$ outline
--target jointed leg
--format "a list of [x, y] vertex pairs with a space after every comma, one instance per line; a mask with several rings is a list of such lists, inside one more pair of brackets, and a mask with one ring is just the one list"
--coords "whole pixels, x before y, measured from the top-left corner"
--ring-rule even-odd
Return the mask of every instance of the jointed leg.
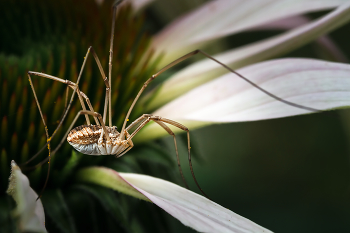
[[[113, 14], [112, 18], [111, 35], [110, 41], [109, 60], [109, 76], [108, 74], [109, 81], [109, 85], [111, 88], [111, 77], [112, 67], [113, 51], [114, 33], [115, 23], [117, 6], [121, 1], [117, 2], [116, 1], [113, 7]], [[112, 117], [111, 100], [111, 92], [109, 92], [109, 126], [112, 127]]]
[[175, 135], [171, 129], [162, 122], [157, 120], [155, 120], [155, 124], [156, 123], [166, 130], [171, 136], [173, 136], [174, 143], [175, 147], [177, 162], [180, 173], [183, 181], [187, 189], [189, 189], [189, 186], [188, 186], [183, 174], [181, 167], [180, 162], [178, 151], [176, 139]]
[[167, 123], [183, 130], [187, 132], [187, 138], [188, 156], [189, 164], [192, 176], [197, 186], [205, 196], [209, 199], [210, 199], [204, 192], [201, 188], [195, 177], [192, 164], [191, 158], [190, 147], [190, 140], [189, 129], [185, 126], [175, 121], [165, 118], [158, 117], [160, 118], [159, 121]]
[[49, 136], [48, 129], [44, 118], [42, 113], [40, 105], [37, 98], [33, 83], [32, 82], [30, 75], [28, 73], [28, 77], [29, 79], [30, 85], [34, 94], [35, 100], [43, 122], [47, 139], [47, 144], [49, 152], [48, 161], [49, 159], [48, 166], [48, 171], [44, 186], [43, 187], [37, 199], [39, 199], [44, 191], [48, 181], [50, 171], [51, 153], [50, 143], [51, 139]]
[[[81, 92], [76, 84], [68, 80], [64, 80], [57, 77], [38, 72], [28, 71], [28, 75], [32, 74], [35, 75], [51, 79], [58, 81], [62, 83], [67, 84], [67, 86], [73, 89], [77, 94], [79, 98], [79, 100], [84, 111], [86, 108], [85, 104], [83, 100], [83, 95], [85, 99], [88, 99], [86, 95], [82, 92]], [[89, 121], [88, 115], [85, 115], [87, 123], [88, 124], [90, 124], [90, 119]], [[93, 111], [93, 109], [89, 109], [91, 110], [89, 111]], [[90, 105], [91, 107], [92, 108], [91, 103]], [[88, 100], [87, 102], [89, 102]]]
[[205, 193], [200, 186], [195, 177], [191, 160], [190, 147], [190, 139], [189, 132], [188, 128], [183, 125], [179, 123], [169, 119], [151, 115], [152, 114], [144, 114], [128, 126], [127, 130], [131, 128], [140, 122], [142, 122], [134, 131], [128, 138], [130, 140], [150, 121], [154, 121], [162, 127], [171, 135], [174, 137], [174, 143], [176, 148], [176, 152], [179, 169], [182, 177], [186, 185], [186, 187], [188, 187], [186, 182], [183, 176], [182, 170], [180, 166], [180, 163], [177, 149], [177, 145], [174, 133], [171, 131], [172, 130], [163, 123], [166, 123], [172, 125], [183, 130], [187, 132], [188, 146], [187, 144], [188, 150], [188, 156], [189, 164], [192, 176], [197, 186], [204, 195], [205, 196], [210, 199]]
[[[74, 96], [76, 91], [83, 109], [84, 110], [86, 110], [84, 103], [82, 100], [83, 97], [85, 99], [89, 107], [90, 111], [94, 112], [94, 110], [90, 102], [88, 97], [82, 92], [79, 90], [78, 85], [89, 54], [90, 52], [91, 51], [98, 66], [101, 74], [105, 83], [107, 89], [109, 90], [110, 88], [109, 84], [102, 68], [102, 66], [96, 54], [91, 46], [90, 46], [87, 52], [82, 66], [76, 83], [74, 83], [68, 80], [64, 80], [57, 77], [42, 73], [30, 71], [28, 72], [29, 76], [31, 74], [51, 79], [62, 83], [67, 84], [67, 88], [70, 87], [74, 90], [69, 103], [67, 107], [67, 101], [65, 104], [65, 108], [63, 116], [61, 119], [60, 123], [59, 123], [51, 137], [52, 138], [55, 136], [59, 128], [61, 127], [64, 120], [67, 115], [70, 108], [72, 104]], [[25, 163], [28, 163], [40, 154], [45, 148], [47, 144], [46, 144], [40, 151], [29, 160]], [[94, 118], [97, 125], [100, 125], [98, 120], [95, 115]], [[58, 150], [60, 146], [53, 151], [52, 155], [54, 155], [57, 150]], [[86, 114], [87, 122], [87, 124], [90, 124], [90, 122]], [[68, 90], [66, 93], [66, 97], [68, 97]], [[108, 102], [108, 100], [105, 101]]]
[[185, 126], [175, 121], [165, 118], [158, 117], [160, 118], [159, 121], [167, 123], [183, 130], [187, 132], [187, 138], [188, 156], [189, 164], [192, 176], [197, 186], [201, 191], [204, 195], [205, 196], [209, 199], [210, 199], [204, 192], [197, 181], [194, 174], [191, 158], [190, 148], [190, 140], [189, 129]]
[[[58, 130], [59, 130], [63, 123], [73, 102], [74, 97], [76, 92], [76, 89], [74, 89], [72, 94], [68, 105], [65, 109], [63, 116], [61, 119], [61, 120], [58, 125], [54, 131], [54, 132], [51, 137], [52, 139], [56, 134]], [[84, 61], [80, 70], [79, 75], [75, 84], [78, 86], [79, 84], [83, 69], [84, 69], [88, 55], [89, 55], [89, 48], [84, 59]], [[42, 149], [41, 150], [37, 152], [37, 154], [32, 157], [35, 157], [41, 153]], [[68, 85], [67, 87], [66, 98], [68, 98]]]
[[103, 119], [104, 123], [106, 122], [106, 118], [107, 108], [108, 102], [110, 102], [110, 88], [111, 86], [109, 81], [108, 83], [108, 79], [105, 74], [99, 59], [97, 55], [92, 46], [90, 46], [89, 50], [91, 50], [91, 52], [97, 64], [101, 74], [106, 87], [106, 92], [104, 108], [103, 115]]
[[[134, 147], [134, 145], [132, 141], [133, 140], [128, 140], [129, 148], [128, 148], [123, 152], [118, 155], [116, 155], [116, 158], [118, 158], [124, 155], [125, 154]], [[125, 129], [125, 132], [127, 139], [131, 136]]]
[[172, 130], [163, 123], [158, 120], [160, 118], [159, 117], [151, 115], [152, 114], [143, 114], [142, 116], [137, 119], [128, 126], [126, 130], [127, 132], [133, 127], [139, 123], [142, 122], [133, 132], [127, 139], [131, 141], [131, 140], [146, 124], [152, 120], [154, 121], [166, 130], [169, 134], [173, 136], [176, 154], [176, 157], [179, 170], [183, 181], [187, 189], [188, 188], [189, 188], [185, 179], [181, 168], [180, 161], [178, 153], [177, 144], [175, 134], [171, 131]]
[[[159, 71], [148, 79], [138, 93], [129, 109], [123, 124], [122, 131], [125, 129], [127, 121], [133, 108], [137, 101], [140, 96], [149, 83], [165, 71], [183, 61], [199, 53], [219, 64], [229, 71], [235, 74], [239, 77], [258, 89], [273, 98], [279, 101], [292, 106], [295, 107], [307, 110], [313, 112], [322, 112], [322, 110], [320, 110], [308, 107], [291, 102], [283, 99], [273, 94], [262, 88], [245, 77], [219, 61], [214, 58], [208, 54], [200, 50], [195, 50], [177, 59], [164, 67]], [[123, 136], [122, 134], [121, 137]]]
[[144, 114], [138, 118], [134, 121], [124, 130], [128, 131], [126, 132], [131, 131], [129, 130], [138, 124], [142, 121], [146, 119], [147, 118], [153, 116], [150, 114]]
[[[172, 62], [163, 68], [155, 74], [150, 77], [144, 84], [138, 93], [132, 104], [129, 109], [123, 124], [122, 131], [122, 133], [125, 128], [126, 124], [132, 110], [138, 99], [144, 90], [148, 85], [151, 81], [152, 81], [158, 76], [165, 71], [179, 63], [191, 57], [199, 52], [199, 50], [197, 50], [187, 54]], [[121, 134], [121, 137], [123, 137], [123, 134]]]

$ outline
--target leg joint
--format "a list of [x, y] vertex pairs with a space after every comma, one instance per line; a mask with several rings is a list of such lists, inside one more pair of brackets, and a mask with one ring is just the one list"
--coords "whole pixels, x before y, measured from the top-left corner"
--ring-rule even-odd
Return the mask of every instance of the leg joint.
[[75, 88], [76, 85], [77, 84], [69, 80], [65, 80], [65, 83], [70, 86], [74, 86]]
[[87, 100], [89, 100], [88, 96], [84, 93], [81, 91], [79, 92], [81, 96]]
[[151, 115], [150, 118], [151, 116], [152, 120], [160, 120], [163, 118], [159, 116], [155, 116]]

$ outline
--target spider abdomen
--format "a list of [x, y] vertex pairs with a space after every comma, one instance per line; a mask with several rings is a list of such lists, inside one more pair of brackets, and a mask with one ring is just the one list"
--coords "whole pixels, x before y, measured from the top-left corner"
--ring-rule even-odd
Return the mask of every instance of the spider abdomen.
[[94, 125], [83, 125], [75, 128], [71, 130], [67, 137], [67, 141], [78, 151], [84, 154], [93, 155], [106, 155], [115, 154], [117, 155], [121, 153], [130, 146], [126, 140], [122, 140], [118, 137], [120, 134], [115, 127], [110, 127], [106, 126], [107, 131], [110, 138], [109, 144], [105, 136], [102, 132], [102, 126]]

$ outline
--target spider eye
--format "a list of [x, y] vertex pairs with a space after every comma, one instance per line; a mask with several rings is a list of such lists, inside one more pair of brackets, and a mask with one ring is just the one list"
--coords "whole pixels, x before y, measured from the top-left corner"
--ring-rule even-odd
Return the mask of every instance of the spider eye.
[[117, 128], [118, 127], [114, 126], [114, 129], [117, 130]]

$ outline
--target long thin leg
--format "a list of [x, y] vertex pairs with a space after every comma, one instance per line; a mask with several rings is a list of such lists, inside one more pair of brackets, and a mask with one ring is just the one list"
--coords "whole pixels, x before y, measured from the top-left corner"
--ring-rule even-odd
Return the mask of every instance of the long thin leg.
[[156, 123], [166, 130], [173, 138], [175, 147], [177, 162], [178, 167], [180, 172], [180, 174], [185, 185], [188, 190], [189, 188], [189, 187], [187, 183], [183, 174], [183, 170], [182, 172], [180, 161], [178, 152], [177, 143], [175, 135], [171, 129], [163, 123], [160, 121], [155, 121], [155, 123]]
[[99, 68], [100, 72], [102, 76], [102, 78], [106, 86], [106, 92], [104, 108], [103, 114], [103, 118], [104, 124], [106, 121], [107, 105], [110, 101], [109, 96], [111, 92], [110, 91], [110, 86], [111, 88], [109, 81], [108, 83], [108, 79], [105, 74], [99, 59], [97, 55], [92, 46], [90, 46], [91, 52], [92, 53], [95, 60]]
[[[106, 84], [107, 77], [104, 73], [102, 66], [95, 51], [94, 51], [92, 46], [90, 46], [84, 59], [84, 61], [79, 74], [76, 84], [78, 86], [81, 76], [83, 70], [90, 51], [90, 49], [92, 53], [99, 68], [101, 74], [106, 85], [106, 95], [107, 93], [107, 89], [110, 90], [111, 84], [111, 77], [108, 83], [109, 85]], [[72, 104], [76, 90], [75, 92], [75, 89], [72, 95], [68, 106], [59, 124], [56, 128], [52, 136], [50, 137], [52, 138], [54, 137], [56, 133], [62, 125], [63, 122], [68, 113], [69, 110]], [[111, 107], [111, 93], [110, 91], [108, 95], [109, 97], [109, 114], [110, 114], [109, 118], [110, 126], [112, 126]], [[115, 13], [117, 6], [124, 0], [117, 0], [118, 1], [115, 1], [113, 6], [113, 10]], [[112, 29], [112, 33], [111, 33], [114, 37], [114, 30], [115, 14], [113, 13]], [[111, 39], [111, 48], [113, 48], [113, 39]], [[106, 97], [105, 102], [105, 107], [107, 104], [108, 100]], [[111, 69], [110, 67], [109, 76], [110, 78], [111, 76]], [[110, 59], [110, 63], [112, 63], [111, 57]], [[57, 148], [54, 150], [57, 151]], [[106, 112], [105, 109], [104, 112]], [[104, 121], [105, 123], [105, 118]]]
[[131, 131], [129, 130], [138, 124], [142, 121], [146, 119], [147, 118], [153, 116], [150, 114], [144, 114], [138, 118], [134, 121], [124, 130], [128, 131], [126, 132]]
[[[109, 59], [109, 76], [108, 74], [109, 81], [109, 85], [111, 88], [111, 76], [112, 68], [113, 50], [114, 34], [115, 22], [116, 16], [117, 6], [121, 1], [120, 2], [116, 2], [113, 7], [113, 14], [112, 18], [111, 35], [110, 42]], [[109, 126], [112, 127], [112, 117], [111, 100], [111, 92], [109, 92]]]
[[[64, 80], [57, 77], [41, 73], [37, 72], [28, 71], [28, 75], [30, 83], [31, 86], [35, 97], [37, 99], [36, 94], [33, 89], [34, 87], [31, 81], [31, 77], [30, 74], [31, 74], [47, 78], [57, 81], [58, 81], [67, 85], [67, 91], [69, 87], [73, 88], [74, 91], [73, 94], [76, 92], [76, 88], [72, 87], [76, 84], [68, 80]], [[46, 147], [47, 146], [49, 146], [49, 142], [47, 142], [37, 153], [24, 163], [20, 165], [22, 166], [29, 163], [30, 162], [36, 158]], [[52, 139], [55, 134], [56, 134], [57, 130], [65, 117], [65, 116], [64, 114], [60, 122], [50, 139]], [[40, 111], [41, 111], [40, 105], [38, 101], [37, 102], [37, 104]], [[72, 102], [72, 97], [71, 100], [68, 106], [68, 108], [69, 108]], [[68, 95], [68, 90], [66, 93], [67, 97]], [[65, 111], [65, 113], [66, 115], [67, 111]], [[47, 125], [45, 124], [44, 124], [45, 126]]]
[[[194, 180], [197, 186], [203, 194], [205, 196], [209, 199], [210, 199], [205, 193], [200, 186], [198, 182], [195, 177], [192, 164], [190, 150], [190, 140], [189, 129], [185, 126], [175, 121], [157, 116], [155, 116], [148, 114], [144, 114], [144, 115], [140, 117], [131, 124], [135, 125], [140, 122], [143, 117], [144, 120], [133, 132], [128, 139], [129, 140], [130, 140], [148, 123], [152, 120], [159, 124], [162, 127], [171, 135], [174, 137], [174, 143], [176, 148], [176, 152], [179, 169], [181, 174], [182, 178], [186, 185], [186, 187], [188, 187], [183, 175], [182, 170], [180, 164], [177, 148], [177, 145], [174, 133], [173, 133], [169, 127], [162, 123], [163, 122], [167, 123], [181, 129], [187, 132], [188, 145], [188, 157], [191, 173]], [[135, 124], [133, 123], [136, 122]]]
[[[82, 92], [81, 92], [76, 84], [68, 80], [64, 80], [56, 77], [54, 76], [49, 75], [42, 73], [30, 71], [28, 71], [28, 75], [30, 76], [31, 74], [34, 75], [43, 77], [55, 80], [68, 85], [68, 87], [70, 87], [77, 92], [79, 99], [80, 102], [82, 106], [83, 110], [86, 110], [86, 108], [83, 100], [82, 93], [86, 99], [88, 97]], [[86, 118], [87, 124], [90, 124], [90, 121], [87, 115], [85, 116]]]
[[[133, 140], [128, 140], [128, 143], [130, 147], [128, 148], [123, 152], [118, 155], [116, 155], [116, 158], [118, 158], [124, 155], [125, 154], [134, 147], [134, 145], [132, 141]], [[128, 139], [130, 136], [130, 135], [125, 129], [125, 133]]]
[[192, 176], [197, 186], [206, 197], [210, 199], [204, 192], [201, 188], [195, 177], [194, 173], [191, 159], [190, 146], [190, 140], [189, 129], [185, 126], [177, 122], [166, 118], [158, 117], [160, 119], [158, 119], [159, 121], [167, 123], [183, 130], [187, 132], [187, 138], [188, 146], [187, 144], [188, 150], [188, 156], [189, 164]]
[[[227, 66], [214, 58], [208, 54], [200, 50], [195, 50], [177, 59], [164, 67], [159, 71], [148, 79], [138, 93], [129, 109], [123, 124], [122, 131], [124, 130], [129, 117], [132, 110], [137, 101], [142, 93], [149, 83], [162, 73], [170, 68], [187, 59], [199, 53], [203, 55], [224, 67], [225, 68], [229, 71], [235, 74], [239, 77], [258, 89], [273, 98], [288, 105], [299, 108], [307, 110], [313, 112], [324, 112], [321, 110], [317, 109], [297, 104], [283, 99], [273, 94], [262, 88], [242, 75]], [[120, 138], [123, 138], [123, 133], [121, 133]]]
[[[20, 165], [22, 166], [29, 163], [30, 162], [36, 158], [45, 148], [48, 143], [46, 143], [37, 153], [24, 163]], [[85, 98], [86, 101], [90, 109], [90, 111], [93, 111], [93, 108], [89, 99], [84, 93], [78, 90], [77, 92], [80, 93], [78, 96]], [[98, 118], [95, 116], [93, 116], [97, 125], [100, 125]], [[50, 138], [52, 139], [55, 134], [56, 134], [57, 130], [57, 127], [56, 129]], [[56, 146], [56, 148], [52, 153], [53, 156], [56, 152], [58, 148]], [[81, 105], [83, 106], [83, 110], [86, 110], [85, 105]], [[62, 122], [64, 115], [61, 119], [60, 123]], [[90, 121], [88, 121], [87, 123], [88, 125]], [[68, 90], [67, 92], [67, 97], [68, 95]], [[80, 102], [84, 104], [82, 101]], [[87, 116], [85, 113], [85, 117]], [[68, 85], [67, 88], [69, 87]], [[66, 106], [65, 109], [66, 111]], [[88, 119], [90, 118], [85, 118]], [[65, 114], [65, 111], [64, 112]]]
[[138, 121], [142, 122], [141, 123], [133, 132], [130, 136], [129, 138], [128, 136], [128, 140], [131, 140], [145, 125], [150, 122], [151, 119], [152, 121], [152, 115], [150, 114], [143, 114], [143, 116], [141, 116], [143, 119], [138, 118]]
[[185, 126], [175, 121], [165, 118], [159, 117], [159, 121], [167, 123], [183, 130], [187, 132], [187, 138], [188, 146], [187, 144], [188, 150], [188, 159], [191, 172], [193, 178], [197, 186], [205, 196], [209, 199], [210, 199], [204, 192], [197, 181], [195, 177], [195, 175], [193, 169], [191, 158], [190, 148], [190, 138], [189, 129]]
[[[28, 73], [29, 76], [31, 74], [47, 78], [52, 79], [56, 81], [58, 81], [68, 85], [68, 87], [70, 87], [74, 90], [76, 90], [76, 92], [79, 98], [79, 100], [84, 111], [86, 108], [83, 98], [85, 99], [90, 109], [90, 111], [94, 111], [92, 106], [90, 102], [88, 97], [81, 91], [80, 91], [78, 86], [74, 83], [68, 80], [64, 80], [53, 76], [42, 73], [30, 71]], [[88, 126], [89, 125], [91, 124], [89, 119], [88, 116], [89, 115], [85, 115]], [[98, 121], [96, 117], [95, 120], [98, 125]]]
[[42, 113], [40, 105], [37, 98], [33, 83], [32, 82], [30, 75], [28, 73], [28, 77], [30, 84], [30, 85], [34, 94], [35, 100], [43, 122], [46, 134], [47, 140], [47, 144], [49, 152], [48, 161], [49, 159], [48, 166], [48, 171], [44, 186], [43, 187], [37, 199], [39, 199], [42, 195], [43, 191], [44, 191], [48, 181], [50, 172], [51, 153], [50, 143], [51, 139], [49, 136], [48, 129], [44, 118]]
[[131, 147], [130, 145], [130, 147], [125, 150], [125, 151], [120, 154], [114, 157], [118, 158], [122, 156], [127, 153], [127, 152], [133, 148], [133, 146]]
[[[63, 117], [62, 116], [61, 120], [58, 125], [54, 131], [54, 132], [51, 137], [52, 139], [56, 134], [58, 130], [59, 130], [63, 123], [73, 102], [76, 91], [76, 89], [74, 89], [74, 90], [71, 97], [68, 105], [64, 112]], [[88, 55], [90, 50], [88, 48], [88, 50], [85, 57], [84, 61], [80, 70], [79, 75], [75, 84], [78, 86], [80, 81], [82, 72], [85, 66]], [[35, 157], [40, 154], [44, 147], [37, 153], [37, 154], [32, 157]], [[68, 95], [68, 90], [67, 92], [67, 97]]]
[[[25, 162], [21, 164], [20, 165], [21, 169], [23, 169], [22, 165], [23, 166], [29, 163], [37, 157], [37, 156], [47, 147], [45, 146], [49, 144], [47, 142], [37, 153]], [[66, 113], [68, 98], [69, 91], [69, 87], [67, 84], [66, 91], [65, 105], [64, 109], [63, 114], [62, 114], [60, 122], [61, 122], [64, 117], [65, 111]], [[55, 134], [56, 130], [54, 133]]]
[[[30, 71], [27, 73], [51, 79], [62, 83], [67, 84], [67, 87], [71, 87], [74, 90], [69, 103], [67, 107], [66, 106], [62, 118], [51, 137], [52, 138], [54, 137], [61, 126], [65, 118], [66, 117], [71, 106], [74, 98], [75, 93], [77, 92], [79, 98], [79, 95], [85, 99], [89, 107], [90, 111], [94, 112], [94, 110], [90, 102], [88, 97], [82, 92], [78, 89], [73, 86], [78, 86], [86, 61], [91, 50], [91, 52], [98, 66], [103, 79], [106, 86], [106, 93], [110, 88], [110, 87], [106, 76], [102, 68], [102, 66], [99, 59], [92, 46], [90, 46], [87, 52], [82, 66], [76, 83], [74, 83], [68, 80], [64, 80], [57, 77], [42, 73]], [[43, 148], [38, 151], [34, 156], [25, 163], [26, 164], [28, 163], [37, 157], [45, 148], [47, 144], [45, 144]], [[100, 125], [98, 119], [94, 116], [95, 121], [97, 125]], [[60, 147], [59, 145], [52, 153], [53, 156], [59, 148]], [[68, 98], [68, 90], [66, 94]], [[105, 98], [107, 99], [108, 94]], [[83, 102], [80, 101], [82, 104], [83, 106]], [[65, 107], [67, 104], [68, 103], [65, 103]], [[89, 121], [86, 122], [89, 124]], [[81, 98], [78, 99], [81, 100]]]

